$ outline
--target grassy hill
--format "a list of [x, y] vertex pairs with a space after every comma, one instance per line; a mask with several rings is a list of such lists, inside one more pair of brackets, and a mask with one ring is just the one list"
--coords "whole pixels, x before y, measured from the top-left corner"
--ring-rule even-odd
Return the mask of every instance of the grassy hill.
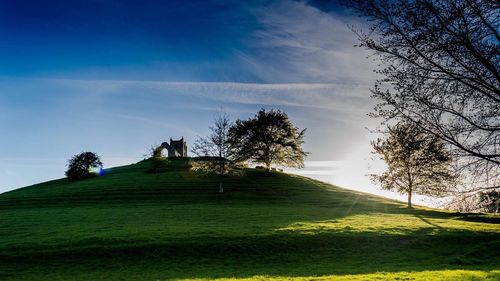
[[168, 173], [147, 174], [148, 162], [110, 169], [105, 176], [76, 182], [61, 179], [24, 188], [0, 195], [0, 280], [199, 280], [212, 279], [235, 280], [500, 280], [500, 226], [498, 218], [487, 216], [470, 216], [423, 208], [407, 209], [404, 204], [378, 197], [343, 189], [307, 178], [280, 173], [267, 174], [258, 170], [249, 169], [244, 177], [228, 179], [225, 194], [219, 194], [215, 178], [197, 176], [184, 169], [185, 160], [173, 161]]

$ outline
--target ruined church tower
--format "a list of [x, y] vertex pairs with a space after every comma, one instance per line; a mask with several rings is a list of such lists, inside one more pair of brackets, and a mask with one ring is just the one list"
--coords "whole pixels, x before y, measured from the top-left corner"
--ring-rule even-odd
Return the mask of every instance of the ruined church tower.
[[179, 140], [172, 140], [172, 138], [170, 138], [170, 143], [165, 142], [160, 145], [164, 148], [167, 149], [169, 158], [174, 157], [187, 157], [187, 144], [183, 137]]

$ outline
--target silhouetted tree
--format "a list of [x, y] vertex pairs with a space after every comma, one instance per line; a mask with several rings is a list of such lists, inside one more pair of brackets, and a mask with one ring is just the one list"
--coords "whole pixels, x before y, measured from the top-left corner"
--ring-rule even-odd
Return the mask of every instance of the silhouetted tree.
[[214, 119], [213, 125], [209, 127], [211, 134], [206, 137], [199, 137], [194, 143], [191, 150], [198, 158], [194, 159], [192, 169], [206, 173], [215, 174], [219, 176], [219, 191], [220, 193], [224, 192], [223, 178], [228, 175], [233, 174], [240, 174], [242, 170], [241, 164], [235, 161], [229, 160], [229, 149], [228, 138], [229, 130], [232, 125], [228, 114], [222, 111], [218, 111]]
[[234, 126], [230, 127], [229, 134], [228, 143], [230, 147], [230, 153], [238, 160], [264, 164], [269, 173], [272, 164], [301, 168], [304, 166], [304, 159], [307, 153], [302, 150], [303, 139], [305, 134], [305, 130], [300, 130], [292, 124], [285, 113], [279, 110], [266, 111], [262, 108], [252, 119], [244, 120], [237, 120]]
[[496, 214], [495, 213], [500, 210], [500, 192], [495, 190], [490, 190], [492, 191], [482, 192], [479, 194], [480, 206], [485, 210], [490, 213]]
[[500, 17], [500, 1], [494, 0], [352, 0], [347, 2], [372, 23], [369, 32], [354, 31], [359, 35], [361, 46], [373, 51], [381, 61], [383, 66], [378, 72], [384, 76], [376, 84], [372, 92], [374, 97], [379, 100], [372, 115], [386, 120], [397, 119], [410, 120], [426, 132], [451, 145], [454, 153], [460, 160], [462, 170], [470, 176], [469, 188], [475, 191], [487, 189], [496, 189], [500, 187], [500, 78], [499, 74], [500, 62], [500, 35], [499, 31]]
[[92, 152], [84, 152], [79, 154], [72, 157], [68, 162], [68, 169], [65, 173], [67, 177], [71, 180], [75, 180], [87, 178], [95, 176], [97, 174], [93, 170], [98, 168], [102, 168], [102, 163], [98, 155]]
[[414, 193], [423, 195], [438, 196], [443, 195], [456, 180], [456, 176], [451, 170], [452, 158], [443, 141], [436, 137], [422, 132], [419, 127], [411, 123], [400, 123], [393, 127], [388, 127], [389, 132], [387, 138], [382, 139], [380, 138], [372, 143], [375, 152], [387, 165], [387, 170], [379, 175], [375, 174], [371, 176], [374, 181], [380, 183], [383, 189], [394, 190], [408, 196], [408, 208], [412, 205], [411, 200]]

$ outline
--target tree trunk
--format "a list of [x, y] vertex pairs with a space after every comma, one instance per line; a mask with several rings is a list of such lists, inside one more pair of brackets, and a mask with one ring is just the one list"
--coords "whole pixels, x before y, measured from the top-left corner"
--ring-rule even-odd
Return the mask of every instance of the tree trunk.
[[270, 173], [271, 169], [271, 164], [266, 163], [266, 169], [267, 173]]
[[223, 193], [224, 191], [223, 183], [221, 180], [219, 183], [219, 193]]
[[408, 181], [408, 208], [412, 208], [412, 201], [411, 203], [413, 188], [413, 181], [412, 176], [410, 172], [409, 164], [407, 164]]

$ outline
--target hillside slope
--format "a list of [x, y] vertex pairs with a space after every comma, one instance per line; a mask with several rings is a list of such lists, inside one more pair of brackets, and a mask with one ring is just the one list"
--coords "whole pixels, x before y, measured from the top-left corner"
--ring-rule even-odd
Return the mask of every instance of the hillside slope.
[[500, 280], [500, 225], [497, 217], [469, 216], [423, 208], [407, 209], [402, 203], [340, 188], [303, 177], [279, 173], [266, 174], [262, 171], [250, 169], [243, 177], [227, 179], [225, 194], [219, 194], [216, 178], [195, 175], [184, 168], [185, 160], [173, 161], [169, 171], [157, 174], [147, 173], [148, 162], [110, 169], [105, 176], [76, 182], [61, 179], [24, 188], [0, 195], [0, 280], [158, 280], [225, 279], [361, 280]]

